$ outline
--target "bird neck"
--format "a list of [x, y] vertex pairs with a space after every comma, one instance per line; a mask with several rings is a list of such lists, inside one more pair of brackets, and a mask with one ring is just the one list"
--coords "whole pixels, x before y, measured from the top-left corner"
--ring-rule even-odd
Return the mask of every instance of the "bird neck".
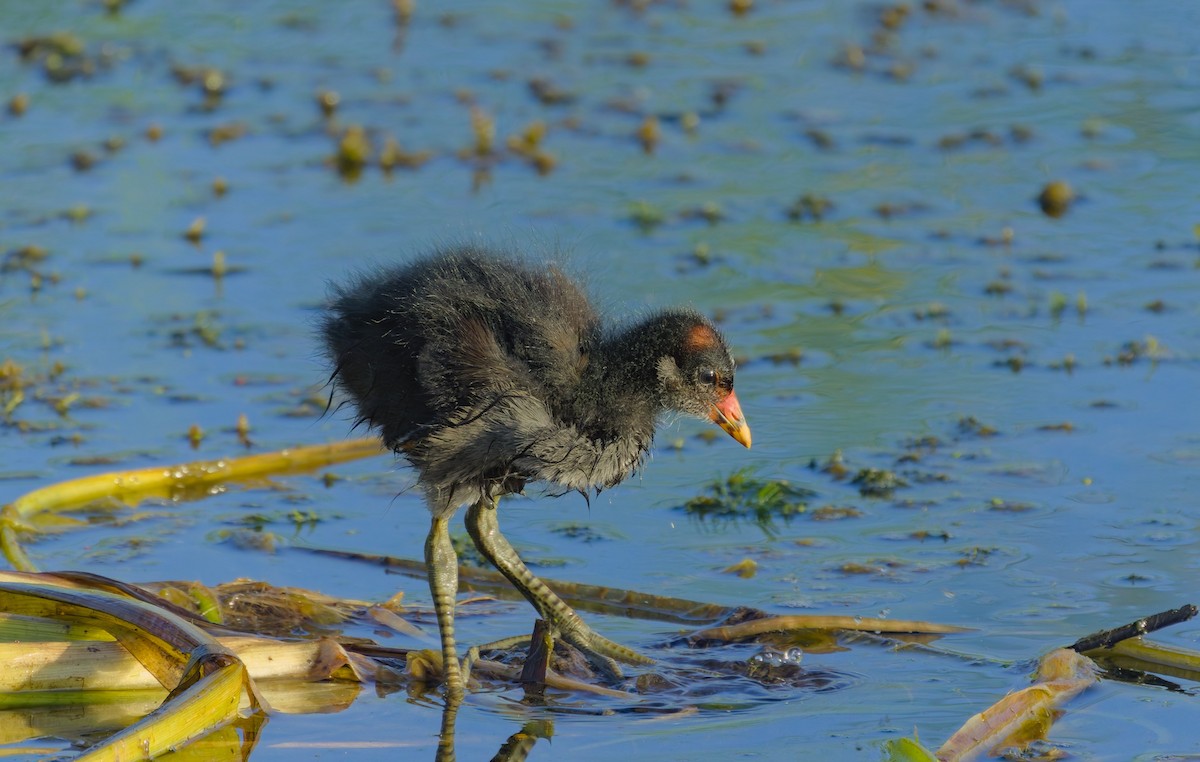
[[669, 313], [655, 316], [618, 330], [603, 339], [592, 355], [584, 375], [583, 384], [589, 396], [603, 403], [599, 406], [623, 424], [648, 435], [652, 433], [657, 418], [666, 408], [659, 372], [660, 360], [671, 355], [670, 348], [676, 332], [674, 316]]

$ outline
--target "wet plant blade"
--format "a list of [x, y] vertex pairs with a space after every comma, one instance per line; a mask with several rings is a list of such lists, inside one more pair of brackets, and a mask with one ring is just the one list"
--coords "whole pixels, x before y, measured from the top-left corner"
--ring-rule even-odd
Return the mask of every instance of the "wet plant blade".
[[[125, 691], [154, 689], [163, 687], [124, 647], [114, 642], [22, 642], [18, 643], [0, 643], [0, 662], [10, 668], [0, 671], [0, 693], [97, 690]], [[314, 681], [333, 678], [360, 681], [360, 677], [345, 650], [331, 638], [312, 641], [283, 642], [267, 638], [244, 636], [217, 639], [219, 643], [242, 661], [250, 675], [255, 680], [296, 679]]]
[[838, 616], [804, 615], [789, 615], [755, 619], [731, 625], [708, 628], [693, 634], [689, 639], [696, 642], [711, 641], [732, 642], [756, 637], [763, 634], [815, 629], [861, 631], [878, 633], [947, 634], [967, 632], [968, 628], [922, 621]]
[[103, 590], [89, 589], [79, 582], [48, 575], [0, 572], [0, 610], [23, 616], [54, 618], [101, 628], [111, 634], [169, 694], [167, 701], [146, 717], [78, 757], [87, 760], [149, 758], [205, 734], [235, 718], [243, 695], [247, 695], [251, 708], [257, 711], [262, 706], [243, 664], [233, 654], [198, 627], [168, 611], [145, 602]]
[[1069, 649], [1055, 649], [1040, 661], [1035, 684], [1008, 695], [984, 711], [974, 716], [937, 751], [937, 758], [946, 762], [975, 759], [997, 753], [1009, 747], [1023, 747], [1030, 742], [1044, 737], [1055, 718], [1055, 710], [1097, 681], [1097, 667], [1091, 660]]
[[1175, 676], [1182, 677], [1195, 681], [1200, 680], [1200, 653], [1194, 650], [1152, 642], [1139, 638], [1131, 638], [1115, 644], [1112, 648], [1090, 653], [1099, 659], [1109, 656], [1122, 657], [1122, 666], [1156, 672], [1162, 671]]
[[152, 759], [207, 734], [237, 718], [243, 689], [251, 691], [249, 679], [244, 666], [233, 657], [226, 657], [204, 676], [197, 673], [209, 668], [196, 663], [196, 681], [137, 723], [114, 735], [75, 758], [81, 762], [120, 762], [131, 759]]
[[112, 636], [102, 629], [98, 627], [36, 617], [30, 617], [4, 613], [0, 613], [0, 642], [18, 642], [96, 641], [113, 640]]
[[213, 460], [100, 474], [67, 481], [29, 492], [0, 509], [0, 547], [11, 566], [20, 571], [36, 571], [37, 567], [25, 552], [19, 541], [20, 533], [37, 531], [36, 522], [40, 514], [52, 514], [79, 508], [100, 501], [112, 501], [131, 507], [147, 499], [191, 500], [204, 497], [212, 486], [233, 481], [249, 481], [275, 474], [303, 472], [328, 465], [378, 454], [383, 451], [377, 438], [363, 438], [334, 444], [297, 448], [230, 459]]
[[938, 762], [938, 758], [922, 746], [917, 740], [908, 738], [892, 739], [884, 744], [887, 762]]

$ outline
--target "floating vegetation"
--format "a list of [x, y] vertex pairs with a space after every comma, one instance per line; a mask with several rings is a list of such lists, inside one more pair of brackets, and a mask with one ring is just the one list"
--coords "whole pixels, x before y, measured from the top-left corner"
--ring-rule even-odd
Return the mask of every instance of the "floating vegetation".
[[[210, 349], [221, 350], [232, 348], [239, 349], [244, 347], [244, 336], [238, 335], [230, 343], [224, 336], [225, 330], [221, 324], [221, 313], [216, 310], [201, 310], [191, 315], [171, 315], [159, 321], [165, 324], [156, 328], [151, 332], [156, 335], [163, 334], [167, 337], [169, 346], [187, 350], [202, 346]], [[212, 266], [185, 271], [191, 274], [203, 274], [211, 277], [213, 273]], [[229, 268], [233, 272], [237, 268]]]
[[961, 567], [972, 566], [981, 566], [985, 565], [988, 558], [997, 552], [997, 549], [993, 547], [984, 547], [975, 546], [966, 549], [960, 552], [960, 558], [955, 561], [956, 565]]
[[14, 117], [19, 117], [24, 115], [28, 109], [30, 101], [28, 95], [24, 93], [19, 93], [11, 97], [8, 103], [7, 108], [9, 114]]
[[1037, 427], [1037, 431], [1053, 431], [1070, 433], [1076, 430], [1076, 427], [1070, 421], [1063, 421], [1063, 422], [1051, 424], [1045, 424]]
[[543, 143], [548, 130], [546, 123], [540, 120], [536, 120], [528, 125], [520, 134], [510, 136], [505, 143], [510, 153], [528, 162], [541, 175], [546, 175], [556, 166], [557, 160], [555, 156], [544, 149]]
[[1054, 181], [1047, 184], [1040, 193], [1037, 200], [1042, 212], [1052, 218], [1062, 217], [1069, 209], [1076, 197], [1070, 185], [1064, 181]]
[[248, 134], [249, 128], [244, 122], [238, 121], [234, 121], [218, 125], [207, 131], [208, 140], [211, 146], [215, 148], [227, 142], [238, 140]]
[[[83, 393], [86, 389], [100, 383], [92, 380], [65, 379], [67, 367], [58, 360], [45, 369], [35, 370], [21, 365], [8, 358], [0, 362], [0, 423], [22, 432], [57, 430], [71, 424], [70, 414], [73, 409], [104, 409], [110, 405], [106, 397]], [[29, 417], [31, 403], [52, 411], [57, 418], [50, 420], [34, 420]], [[79, 435], [65, 435], [56, 439], [57, 443], [78, 443]]]
[[1010, 501], [999, 498], [992, 498], [988, 504], [989, 510], [1002, 512], [1015, 513], [1023, 513], [1035, 510], [1036, 506], [1030, 503], [1015, 501]]
[[973, 416], [967, 416], [959, 419], [957, 426], [958, 433], [962, 436], [982, 438], [991, 437], [998, 434], [998, 430], [991, 426], [983, 423]]
[[1103, 361], [1105, 365], [1131, 366], [1141, 360], [1146, 359], [1156, 363], [1165, 357], [1165, 350], [1154, 336], [1148, 336], [1143, 340], [1131, 340], [1123, 343], [1115, 356], [1105, 357]]
[[938, 302], [934, 302], [915, 309], [912, 316], [919, 321], [930, 320], [948, 320], [952, 315], [950, 308], [946, 305]]
[[47, 35], [26, 37], [16, 41], [15, 47], [22, 61], [26, 63], [40, 63], [45, 76], [51, 83], [60, 84], [83, 78], [89, 78], [99, 71], [112, 65], [118, 54], [118, 50], [107, 48], [97, 55], [88, 54], [87, 47], [81, 38], [69, 32], [57, 32]]
[[792, 221], [799, 222], [808, 221], [817, 222], [822, 221], [834, 205], [832, 201], [826, 197], [811, 193], [805, 193], [798, 197], [785, 211], [787, 218]]
[[528, 87], [531, 94], [541, 103], [548, 106], [572, 104], [576, 99], [576, 95], [559, 86], [547, 78], [537, 77], [528, 81]]
[[793, 347], [782, 351], [767, 355], [765, 358], [775, 365], [784, 365], [799, 366], [804, 356], [803, 350], [799, 347]]
[[708, 201], [696, 207], [685, 209], [679, 214], [684, 220], [695, 219], [699, 219], [704, 221], [711, 225], [715, 225], [723, 220], [725, 215], [719, 204], [714, 201]]
[[753, 558], [745, 558], [721, 570], [724, 574], [732, 574], [744, 579], [749, 579], [754, 577], [758, 570], [758, 564]]
[[984, 288], [984, 294], [991, 296], [1003, 296], [1013, 292], [1013, 286], [1011, 281], [1005, 278], [990, 281]]
[[908, 483], [903, 480], [892, 471], [884, 469], [865, 468], [858, 471], [851, 480], [851, 484], [858, 486], [860, 494], [866, 497], [889, 497], [898, 488], [907, 487]]
[[788, 520], [808, 511], [807, 501], [817, 494], [809, 489], [797, 486], [785, 480], [769, 480], [757, 478], [748, 470], [742, 469], [724, 479], [711, 482], [702, 495], [690, 499], [681, 506], [686, 513], [702, 520], [727, 521], [752, 521], [769, 533], [776, 519]]
[[944, 530], [919, 530], [909, 534], [909, 538], [921, 542], [928, 540], [941, 540], [946, 543], [951, 539], [952, 535], [948, 532]]
[[810, 469], [816, 470], [828, 474], [835, 480], [839, 481], [845, 478], [849, 475], [849, 470], [844, 461], [844, 457], [841, 450], [836, 450], [824, 464], [819, 464], [815, 459], [809, 463]]
[[420, 151], [408, 151], [403, 148], [397, 139], [392, 136], [387, 136], [380, 152], [379, 161], [380, 167], [386, 174], [397, 168], [414, 170], [419, 168], [432, 158], [432, 152], [424, 150]]
[[966, 132], [949, 134], [940, 138], [937, 143], [939, 149], [948, 151], [961, 149], [973, 144], [994, 147], [1003, 145], [1004, 139], [1002, 135], [991, 130], [980, 128]]
[[193, 450], [198, 449], [206, 435], [202, 427], [198, 424], [193, 423], [189, 428], [187, 434], [187, 438], [190, 445]]
[[78, 172], [86, 172], [93, 168], [99, 160], [96, 154], [86, 149], [80, 149], [73, 152], [70, 157], [71, 166]]
[[862, 516], [862, 511], [855, 507], [851, 506], [845, 506], [825, 505], [812, 510], [809, 514], [814, 521], [828, 521], [841, 520], [851, 518], [858, 518]]
[[940, 328], [937, 332], [933, 340], [929, 343], [933, 349], [944, 350], [951, 348], [954, 342], [951, 332], [948, 328]]
[[494, 119], [488, 111], [481, 106], [473, 105], [470, 109], [470, 121], [473, 138], [473, 144], [471, 148], [471, 153], [478, 157], [488, 157], [495, 153], [496, 126]]
[[886, 202], [876, 205], [872, 210], [876, 215], [885, 220], [889, 220], [900, 217], [910, 216], [930, 209], [930, 205], [924, 202], [918, 201], [909, 201], [907, 202]]
[[891, 578], [895, 576], [895, 570], [907, 566], [904, 562], [892, 559], [859, 562], [855, 561], [850, 561], [839, 564], [836, 569], [840, 574], [850, 575], [876, 576], [886, 578]]
[[551, 528], [551, 532], [567, 539], [588, 544], [606, 541], [612, 539], [595, 527], [587, 524], [573, 523], [568, 523]]
[[637, 140], [641, 145], [644, 152], [649, 155], [653, 153], [661, 139], [661, 129], [658, 118], [652, 115], [645, 117], [635, 133]]
[[188, 226], [183, 233], [183, 237], [187, 240], [193, 243], [199, 243], [204, 237], [206, 230], [206, 218], [201, 216], [194, 219]]
[[815, 128], [810, 128], [805, 131], [804, 135], [818, 150], [825, 151], [831, 151], [837, 148], [837, 141], [828, 131]]
[[0, 260], [0, 273], [5, 273], [19, 271], [34, 273], [38, 271], [38, 266], [48, 258], [49, 254], [47, 249], [38, 245], [28, 244], [13, 249], [5, 253]]
[[370, 159], [372, 154], [371, 144], [365, 128], [360, 125], [352, 125], [346, 128], [338, 142], [334, 160], [335, 167], [344, 179], [352, 180], [358, 177]]
[[629, 219], [643, 232], [649, 232], [664, 222], [666, 217], [662, 209], [646, 201], [637, 201], [632, 205], [629, 215]]
[[316, 96], [316, 103], [323, 116], [327, 118], [334, 116], [341, 101], [340, 96], [336, 91], [330, 90], [320, 90]]

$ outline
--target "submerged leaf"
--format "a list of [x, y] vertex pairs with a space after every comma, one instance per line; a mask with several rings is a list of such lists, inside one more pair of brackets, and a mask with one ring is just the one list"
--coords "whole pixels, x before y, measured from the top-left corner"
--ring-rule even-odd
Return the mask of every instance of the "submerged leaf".
[[937, 762], [937, 758], [922, 746], [917, 740], [909, 738], [900, 738], [887, 741], [883, 746], [886, 753], [886, 762]]
[[723, 573], [731, 574], [735, 574], [741, 578], [746, 579], [752, 578], [757, 573], [758, 564], [754, 559], [746, 558], [722, 570]]
[[1058, 649], [1046, 655], [1040, 662], [1035, 684], [1006, 696], [989, 708], [974, 716], [937, 751], [937, 759], [948, 761], [968, 760], [987, 755], [993, 756], [1010, 747], [1022, 748], [1032, 741], [1044, 738], [1056, 717], [1055, 710], [1097, 681], [1097, 666], [1089, 659], [1069, 649]]

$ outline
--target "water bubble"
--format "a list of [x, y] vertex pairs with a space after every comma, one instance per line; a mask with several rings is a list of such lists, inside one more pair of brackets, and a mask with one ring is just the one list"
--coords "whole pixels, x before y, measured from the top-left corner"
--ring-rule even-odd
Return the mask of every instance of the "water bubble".
[[789, 664], [795, 665], [799, 665], [803, 658], [803, 650], [798, 647], [792, 647], [787, 650], [784, 655], [784, 661]]
[[762, 651], [750, 657], [749, 663], [756, 666], [769, 667], [777, 667], [782, 665], [787, 659], [786, 655], [774, 649], [768, 648], [764, 648]]

